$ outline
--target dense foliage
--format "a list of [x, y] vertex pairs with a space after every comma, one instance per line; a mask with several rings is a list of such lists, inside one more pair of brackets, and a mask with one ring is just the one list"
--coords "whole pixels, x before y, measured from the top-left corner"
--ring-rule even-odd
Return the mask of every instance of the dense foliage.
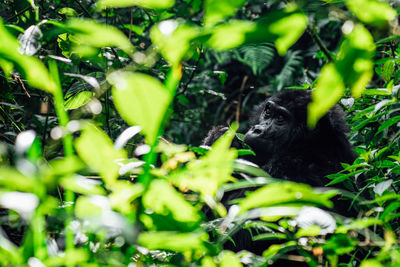
[[[271, 264], [280, 259], [317, 266], [396, 266], [400, 265], [399, 234], [400, 190], [397, 179], [400, 173], [399, 42], [398, 1], [358, 0], [299, 0], [295, 1], [259, 0], [68, 0], [42, 1], [4, 0], [0, 5], [0, 266], [139, 266], [155, 264], [187, 266], [255, 266]], [[274, 92], [292, 88], [313, 89], [313, 101], [308, 107], [308, 125], [312, 128], [325, 113], [337, 103], [346, 111], [351, 129], [349, 138], [359, 156], [352, 165], [343, 164], [343, 171], [330, 175], [332, 191], [275, 179], [260, 169], [236, 158], [251, 151], [230, 149], [233, 136], [247, 127], [252, 108]], [[273, 240], [261, 255], [224, 250], [223, 245], [242, 227], [260, 232], [252, 238]], [[207, 131], [215, 124], [231, 125], [231, 129], [209, 149], [199, 146]], [[221, 204], [222, 193], [246, 187], [257, 188], [229, 208]], [[336, 213], [331, 200], [337, 194], [347, 199], [354, 213], [346, 216]], [[334, 185], [345, 185], [354, 180], [360, 189], [333, 190]], [[334, 218], [330, 225], [320, 225], [311, 217]], [[217, 217], [206, 216], [206, 211]]]

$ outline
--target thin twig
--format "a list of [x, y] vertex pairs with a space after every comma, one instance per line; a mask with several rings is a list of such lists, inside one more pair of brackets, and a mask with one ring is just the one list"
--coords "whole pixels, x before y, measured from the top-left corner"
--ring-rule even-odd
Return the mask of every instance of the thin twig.
[[24, 84], [20, 77], [20, 76], [13, 74], [12, 76], [14, 79], [15, 80], [18, 82], [23, 89], [25, 93], [28, 97], [28, 98], [32, 98], [31, 97]]
[[315, 29], [315, 26], [309, 26], [308, 28], [307, 26], [307, 31], [310, 35], [315, 43], [317, 44], [319, 48], [324, 54], [327, 57], [328, 61], [329, 62], [333, 62], [333, 59], [328, 49], [322, 41], [317, 32]]
[[30, 6], [29, 6], [25, 8], [20, 11], [16, 14], [10, 17], [5, 20], [6, 22], [10, 21], [15, 18], [19, 16], [25, 12], [33, 8]]
[[240, 112], [240, 108], [242, 100], [242, 96], [244, 89], [244, 88], [246, 84], [248, 79], [248, 75], [245, 75], [243, 78], [241, 85], [239, 94], [238, 101], [236, 109], [236, 115], [235, 120], [238, 124], [239, 122]]

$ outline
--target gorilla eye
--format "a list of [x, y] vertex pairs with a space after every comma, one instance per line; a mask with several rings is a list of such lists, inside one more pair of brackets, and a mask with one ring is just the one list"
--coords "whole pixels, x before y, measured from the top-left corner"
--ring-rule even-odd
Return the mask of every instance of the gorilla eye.
[[281, 114], [277, 116], [279, 117], [277, 119], [279, 123], [283, 123], [285, 121], [285, 117]]
[[267, 117], [271, 115], [271, 112], [269, 107], [267, 106], [264, 111], [265, 112], [265, 116], [267, 116]]

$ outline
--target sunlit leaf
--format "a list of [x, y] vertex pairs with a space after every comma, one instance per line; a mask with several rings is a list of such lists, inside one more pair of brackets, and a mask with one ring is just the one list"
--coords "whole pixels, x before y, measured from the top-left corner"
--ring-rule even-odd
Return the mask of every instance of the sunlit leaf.
[[95, 94], [91, 91], [83, 91], [70, 97], [66, 100], [65, 99], [64, 105], [65, 109], [76, 109], [88, 103], [93, 96]]
[[305, 31], [307, 24], [307, 17], [303, 14], [296, 11], [285, 10], [273, 12], [265, 16], [256, 22], [246, 21], [241, 21], [233, 20], [228, 23], [218, 25], [212, 29], [211, 36], [207, 44], [217, 50], [224, 50], [233, 48], [244, 43], [263, 42], [267, 41], [274, 42], [278, 52], [280, 55], [284, 55], [287, 51], [301, 36]]
[[393, 8], [389, 6], [389, 4], [381, 1], [373, 0], [346, 0], [346, 4], [350, 11], [354, 14], [363, 22], [378, 26], [382, 26], [387, 25], [388, 22], [394, 20], [396, 16], [396, 12]]
[[1, 186], [12, 190], [16, 190], [28, 192], [32, 191], [35, 183], [34, 179], [30, 177], [27, 177], [21, 173], [14, 169], [6, 167], [7, 166], [0, 166], [0, 184]]
[[357, 98], [360, 97], [363, 91], [373, 76], [373, 59], [375, 51], [375, 44], [372, 36], [366, 28], [359, 24], [357, 24], [350, 33], [345, 35], [345, 39], [341, 45], [339, 53], [337, 58], [336, 67], [344, 82], [351, 90], [353, 96]]
[[388, 119], [378, 128], [378, 130], [375, 135], [376, 135], [388, 128], [400, 121], [400, 116], [395, 116], [395, 117]]
[[159, 23], [152, 27], [150, 34], [152, 41], [158, 48], [160, 52], [167, 61], [173, 65], [179, 63], [189, 51], [193, 48], [191, 45], [191, 41], [200, 34], [200, 30], [198, 27], [185, 24], [181, 24], [177, 21], [171, 20], [167, 20]]
[[372, 218], [363, 218], [354, 221], [349, 224], [344, 225], [340, 226], [336, 229], [336, 233], [346, 233], [350, 230], [357, 229], [361, 229], [366, 228], [373, 225], [379, 225], [383, 224], [383, 221], [378, 219]]
[[175, 0], [101, 0], [97, 1], [96, 5], [99, 9], [114, 8], [118, 8], [136, 6], [152, 9], [166, 9], [171, 7], [175, 4]]
[[[41, 61], [32, 56], [24, 55], [19, 52], [20, 43], [6, 30], [1, 19], [0, 20], [0, 34], [1, 38], [0, 47], [0, 59], [12, 62], [17, 69], [22, 72], [27, 79], [27, 83], [33, 87], [46, 91], [51, 92], [53, 91], [55, 86], [53, 81], [48, 71]], [[4, 65], [2, 63], [2, 68]]]
[[126, 153], [123, 149], [117, 150], [115, 149], [111, 140], [105, 133], [91, 124], [87, 124], [84, 128], [80, 137], [76, 139], [75, 144], [76, 149], [80, 157], [92, 168], [98, 171], [108, 184], [113, 184], [118, 176], [119, 167], [115, 160], [126, 159]]
[[112, 187], [112, 192], [108, 197], [110, 201], [112, 208], [121, 212], [125, 214], [131, 214], [134, 210], [134, 206], [132, 203], [135, 199], [142, 195], [144, 189], [142, 184], [138, 183], [134, 184], [128, 181], [117, 181]]
[[156, 79], [150, 76], [144, 74], [127, 72], [122, 71], [118, 71], [110, 74], [107, 78], [108, 80], [113, 86], [112, 94], [115, 105], [122, 118], [131, 125], [137, 125], [141, 126], [145, 135], [148, 144], [152, 144], [157, 136], [158, 130], [171, 99], [171, 95], [163, 85]]
[[220, 186], [228, 181], [234, 180], [231, 174], [233, 170], [233, 166], [232, 164], [237, 155], [236, 150], [230, 149], [230, 145], [234, 136], [234, 130], [231, 128], [220, 138], [213, 144], [212, 148], [205, 156], [201, 157], [199, 161], [191, 161], [186, 165], [186, 169], [175, 172], [170, 175], [168, 179], [182, 190], [189, 189], [199, 192], [203, 195], [215, 196]]
[[264, 207], [293, 203], [306, 205], [307, 203], [311, 203], [332, 208], [332, 203], [329, 199], [337, 193], [334, 190], [323, 193], [319, 193], [315, 191], [308, 185], [289, 182], [283, 182], [281, 183], [276, 183], [265, 186], [251, 193], [239, 202], [241, 212], [258, 207]]
[[151, 250], [158, 249], [165, 249], [169, 250], [182, 252], [195, 250], [202, 251], [206, 251], [206, 248], [204, 246], [204, 242], [208, 240], [208, 235], [205, 233], [184, 233], [170, 232], [165, 231], [161, 232], [144, 232], [139, 235], [138, 239], [138, 243], [143, 246]]
[[317, 81], [316, 88], [312, 93], [312, 102], [308, 106], [308, 125], [311, 127], [315, 127], [319, 119], [322, 117], [333, 107], [343, 94], [345, 90], [341, 75], [338, 72], [334, 64], [326, 64], [321, 71], [321, 75]]
[[80, 176], [77, 175], [73, 176], [65, 177], [60, 180], [60, 184], [66, 189], [82, 194], [88, 194], [105, 195], [105, 191], [101, 186], [101, 182], [93, 179], [89, 179], [83, 176]]
[[99, 48], [104, 47], [118, 47], [122, 50], [129, 55], [133, 55], [134, 48], [129, 39], [120, 31], [116, 28], [111, 26], [99, 23], [93, 20], [85, 19], [78, 19], [74, 18], [67, 21], [66, 25], [66, 29], [74, 34], [75, 39], [77, 42], [77, 46], [84, 44]]
[[226, 250], [220, 254], [221, 259], [219, 267], [239, 267], [243, 266], [239, 259], [234, 252]]
[[204, 19], [205, 25], [208, 26], [212, 25], [235, 13], [236, 9], [243, 5], [246, 1], [244, 0], [206, 0], [205, 3], [204, 8], [205, 12]]
[[196, 222], [200, 220], [200, 217], [197, 209], [195, 208], [185, 200], [182, 194], [178, 192], [167, 182], [163, 180], [155, 180], [151, 182], [151, 183], [146, 193], [143, 197], [143, 203], [146, 208], [152, 209], [155, 213], [166, 215], [171, 213], [174, 219], [178, 221], [190, 223]]
[[361, 263], [360, 267], [382, 267], [385, 265], [382, 265], [379, 261], [372, 259], [366, 259], [368, 260], [363, 260]]

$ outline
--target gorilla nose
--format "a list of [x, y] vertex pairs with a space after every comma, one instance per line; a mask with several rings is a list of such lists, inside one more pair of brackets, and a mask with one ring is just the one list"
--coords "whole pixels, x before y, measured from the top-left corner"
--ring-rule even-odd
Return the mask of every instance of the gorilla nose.
[[264, 127], [260, 125], [256, 125], [255, 127], [254, 125], [253, 132], [252, 130], [253, 134], [254, 134], [258, 136], [259, 136], [263, 135], [264, 129]]

